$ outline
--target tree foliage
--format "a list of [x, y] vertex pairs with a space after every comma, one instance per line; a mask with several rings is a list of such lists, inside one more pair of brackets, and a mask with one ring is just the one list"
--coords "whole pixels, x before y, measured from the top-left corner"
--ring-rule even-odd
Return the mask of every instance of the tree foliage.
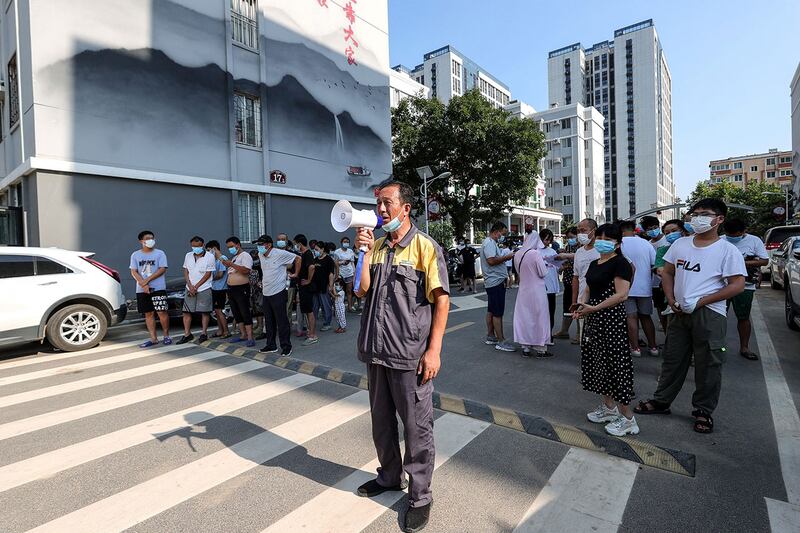
[[[785, 201], [784, 193], [778, 185], [761, 182], [750, 182], [744, 187], [739, 187], [729, 182], [710, 184], [706, 182], [699, 182], [687, 201], [689, 205], [703, 198], [716, 198], [724, 200], [728, 204], [738, 204], [753, 207], [752, 213], [743, 209], [733, 208], [729, 210], [728, 218], [740, 218], [746, 221], [749, 233], [760, 236], [764, 234], [768, 228], [782, 224], [784, 220], [784, 215], [776, 215], [773, 211], [776, 207], [783, 206]], [[767, 192], [779, 194], [763, 194]]]
[[443, 219], [434, 222], [430, 222], [429, 227], [429, 235], [435, 240], [446, 250], [452, 246], [454, 241], [454, 230], [452, 225], [448, 220]]
[[[539, 172], [540, 160], [545, 156], [544, 135], [532, 119], [510, 118], [509, 112], [492, 107], [476, 89], [452, 99], [447, 106], [435, 99], [412, 97], [404, 100], [392, 112], [393, 160], [394, 176], [418, 188], [423, 184], [416, 171], [420, 166], [430, 166], [435, 176], [446, 171], [453, 173], [450, 179], [429, 183], [429, 195], [438, 197], [445, 212], [451, 218], [456, 235], [463, 235], [472, 220], [488, 220], [497, 217], [511, 205], [524, 205], [535, 190], [535, 180]], [[469, 194], [477, 187], [481, 194]]]

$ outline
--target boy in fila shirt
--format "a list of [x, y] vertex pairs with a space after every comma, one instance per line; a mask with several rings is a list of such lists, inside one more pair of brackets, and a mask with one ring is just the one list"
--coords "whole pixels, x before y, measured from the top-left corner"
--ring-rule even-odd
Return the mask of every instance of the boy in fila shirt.
[[691, 224], [695, 235], [678, 239], [665, 254], [662, 281], [667, 301], [675, 314], [668, 327], [659, 384], [651, 400], [643, 401], [633, 410], [638, 414], [669, 414], [671, 404], [681, 390], [694, 353], [696, 389], [692, 398], [695, 432], [710, 434], [713, 430], [712, 413], [717, 405], [721, 387], [721, 367], [725, 359], [727, 323], [726, 301], [744, 291], [746, 270], [742, 255], [734, 245], [719, 237], [718, 230], [727, 213], [727, 206], [719, 199], [701, 199], [692, 208]]

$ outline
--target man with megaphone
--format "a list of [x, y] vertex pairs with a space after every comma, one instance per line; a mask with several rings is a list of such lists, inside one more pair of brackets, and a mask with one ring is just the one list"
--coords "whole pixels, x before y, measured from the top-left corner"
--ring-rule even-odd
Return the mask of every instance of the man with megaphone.
[[[365, 299], [358, 342], [359, 359], [367, 364], [373, 438], [380, 464], [377, 477], [358, 488], [358, 495], [371, 498], [387, 491], [403, 490], [406, 486], [404, 470], [408, 474], [409, 507], [404, 519], [404, 531], [419, 531], [427, 525], [432, 504], [431, 483], [434, 465], [432, 381], [440, 370], [440, 353], [449, 310], [449, 283], [445, 259], [441, 247], [430, 237], [412, 224], [410, 214], [415, 192], [407, 184], [392, 180], [378, 187], [377, 210], [385, 236], [374, 239], [375, 223], [351, 224], [358, 227], [356, 245], [365, 253], [356, 295]], [[405, 456], [401, 459], [397, 413], [404, 425]]]

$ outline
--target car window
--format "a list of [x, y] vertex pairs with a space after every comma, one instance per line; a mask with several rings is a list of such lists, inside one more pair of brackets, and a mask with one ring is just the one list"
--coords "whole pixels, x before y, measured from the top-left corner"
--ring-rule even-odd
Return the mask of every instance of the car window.
[[0, 255], [0, 279], [9, 278], [33, 276], [35, 271], [34, 264], [34, 257], [30, 256], [14, 255]]
[[73, 273], [70, 269], [61, 264], [47, 258], [41, 257], [36, 257], [36, 275], [45, 275], [58, 274]]
[[766, 244], [775, 243], [781, 243], [790, 237], [796, 236], [800, 236], [800, 226], [789, 228], [775, 228], [771, 230], [768, 235]]
[[793, 251], [800, 250], [800, 239], [797, 239], [793, 241], [792, 249]]

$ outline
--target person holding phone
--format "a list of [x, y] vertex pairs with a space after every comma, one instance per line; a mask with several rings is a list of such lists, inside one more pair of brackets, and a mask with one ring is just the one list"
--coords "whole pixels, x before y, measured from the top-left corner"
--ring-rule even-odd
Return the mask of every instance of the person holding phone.
[[581, 352], [581, 382], [584, 390], [600, 394], [602, 401], [595, 410], [586, 415], [592, 423], [606, 423], [605, 432], [615, 436], [639, 433], [639, 428], [629, 405], [633, 397], [633, 363], [628, 344], [625, 302], [628, 296], [633, 275], [633, 269], [630, 263], [619, 251], [622, 234], [617, 224], [603, 224], [595, 230], [595, 248], [599, 254], [599, 259], [592, 261], [586, 273], [586, 287], [580, 301], [573, 314], [574, 318], [585, 319]]

